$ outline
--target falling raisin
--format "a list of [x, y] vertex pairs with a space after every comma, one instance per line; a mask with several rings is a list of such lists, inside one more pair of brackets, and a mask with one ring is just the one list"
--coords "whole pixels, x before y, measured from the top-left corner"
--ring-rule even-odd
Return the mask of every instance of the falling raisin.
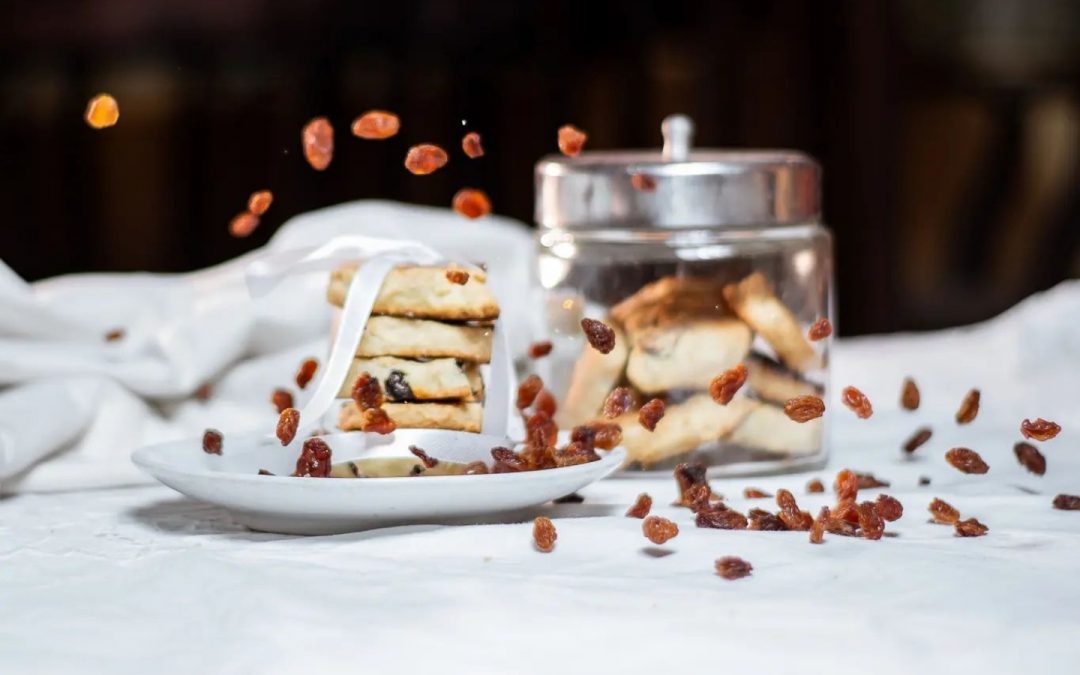
[[414, 445], [410, 445], [409, 449], [411, 453], [421, 460], [425, 467], [429, 469], [436, 467], [439, 463], [439, 460], [428, 455], [424, 449]]
[[815, 544], [819, 544], [823, 542], [825, 533], [831, 517], [831, 513], [828, 506], [823, 506], [814, 520], [810, 529], [809, 542]]
[[814, 396], [800, 396], [788, 400], [784, 406], [784, 411], [788, 418], [799, 423], [804, 423], [822, 416], [825, 411], [825, 405], [821, 398]]
[[376, 433], [382, 435], [391, 433], [396, 429], [396, 425], [383, 408], [369, 408], [362, 411], [361, 424], [361, 431]]
[[634, 396], [628, 387], [617, 387], [611, 391], [605, 400], [602, 408], [602, 412], [605, 418], [615, 418], [625, 413], [633, 407], [634, 403]]
[[495, 447], [490, 452], [495, 461], [492, 469], [492, 473], [503, 473], [518, 472], [527, 470], [528, 466], [524, 459], [519, 456], [510, 449], [505, 447]]
[[788, 531], [787, 527], [780, 518], [773, 514], [760, 509], [751, 509], [749, 517], [749, 529], [763, 531]]
[[295, 437], [300, 419], [300, 412], [294, 408], [287, 408], [280, 413], [279, 420], [277, 424], [276, 431], [277, 437], [283, 446], [287, 446]]
[[707, 502], [712, 493], [706, 478], [707, 467], [701, 462], [678, 463], [673, 472], [679, 492], [679, 499], [675, 504], [697, 510], [696, 509], [699, 504]]
[[489, 469], [485, 463], [481, 461], [474, 461], [467, 464], [464, 470], [465, 475], [480, 475], [489, 473]]
[[358, 374], [351, 391], [351, 397], [355, 401], [358, 408], [362, 411], [371, 408], [378, 408], [382, 406], [384, 401], [384, 397], [378, 379], [367, 372], [362, 372]]
[[1058, 494], [1053, 501], [1053, 508], [1061, 510], [1080, 510], [1080, 496], [1065, 494]]
[[727, 580], [735, 580], [749, 576], [752, 572], [753, 567], [750, 563], [738, 557], [732, 556], [726, 556], [716, 560], [714, 564], [716, 572], [719, 576]]
[[678, 535], [679, 531], [677, 524], [672, 521], [662, 517], [656, 516], [649, 516], [643, 522], [642, 530], [645, 536], [654, 544], [661, 545]]
[[872, 540], [878, 540], [884, 535], [885, 524], [874, 503], [868, 501], [864, 501], [857, 506], [858, 519], [862, 537]]
[[307, 439], [304, 443], [299, 457], [297, 461], [294, 475], [301, 477], [315, 477], [324, 478], [329, 476], [331, 468], [331, 449], [322, 438], [315, 437]]
[[986, 534], [989, 528], [975, 518], [970, 518], [965, 520], [955, 522], [954, 527], [956, 535], [962, 537], [978, 537]]
[[584, 502], [585, 498], [581, 495], [575, 492], [552, 500], [556, 504], [579, 504]]
[[557, 136], [559, 149], [563, 154], [573, 157], [579, 155], [587, 139], [587, 135], [575, 126], [567, 124], [559, 128]]
[[581, 321], [581, 326], [586, 336], [587, 340], [592, 347], [602, 354], [609, 354], [614, 348], [616, 339], [614, 330], [602, 322], [589, 318], [583, 318]]
[[726, 405], [731, 401], [738, 390], [743, 386], [748, 376], [748, 371], [745, 365], [739, 364], [712, 379], [709, 386], [709, 394], [715, 402], [721, 405]]
[[370, 110], [355, 118], [351, 126], [352, 133], [359, 138], [370, 140], [381, 140], [395, 136], [400, 131], [400, 119], [396, 114], [382, 110]]
[[462, 139], [462, 147], [463, 151], [469, 158], [474, 159], [484, 156], [484, 150], [482, 146], [480, 133], [475, 132], [468, 132]]
[[891, 522], [898, 520], [903, 514], [903, 507], [900, 501], [893, 497], [883, 494], [879, 494], [876, 499], [875, 506], [879, 515], [885, 520]]
[[807, 483], [806, 489], [808, 493], [823, 493], [825, 490], [823, 483], [820, 479], [814, 478]]
[[105, 342], [114, 342], [122, 340], [125, 336], [125, 331], [121, 328], [117, 328], [109, 331], [104, 335]]
[[1060, 425], [1038, 417], [1034, 422], [1024, 418], [1020, 426], [1021, 432], [1025, 438], [1040, 441], [1045, 441], [1050, 440], [1057, 436], [1061, 429]]
[[547, 553], [553, 550], [557, 537], [557, 533], [554, 525], [550, 519], [541, 515], [534, 520], [533, 529], [533, 538], [535, 546], [539, 551]]
[[613, 449], [621, 443], [622, 439], [622, 429], [620, 425], [616, 423], [597, 422], [590, 425], [594, 432], [595, 447], [600, 449], [609, 450]]
[[932, 430], [927, 427], [919, 428], [904, 444], [903, 449], [905, 453], [910, 454], [927, 442], [932, 437]]
[[530, 358], [535, 359], [541, 358], [550, 354], [553, 348], [553, 345], [551, 341], [541, 341], [531, 344], [528, 350], [528, 354]]
[[964, 398], [956, 414], [955, 418], [958, 424], [967, 424], [973, 421], [977, 416], [979, 409], [981, 395], [979, 389], [972, 389]]
[[930, 477], [926, 476], [920, 476], [918, 479], [918, 486], [925, 486], [930, 485], [931, 481]]
[[113, 126], [118, 122], [119, 114], [118, 103], [112, 95], [102, 93], [95, 96], [89, 101], [83, 117], [88, 125], [95, 129], [102, 129]]
[[1045, 474], [1046, 468], [1046, 462], [1045, 458], [1039, 450], [1031, 444], [1024, 442], [1019, 442], [1014, 445], [1014, 452], [1019, 463], [1032, 473], [1041, 476]]
[[536, 397], [534, 401], [534, 410], [538, 412], [545, 412], [549, 417], [554, 417], [557, 409], [557, 402], [553, 394], [546, 389], [542, 389]]
[[966, 474], [984, 474], [988, 472], [989, 468], [988, 464], [984, 461], [978, 453], [970, 449], [961, 447], [951, 448], [946, 454], [945, 457], [948, 463], [960, 471]]
[[300, 389], [304, 389], [313, 378], [318, 368], [318, 361], [313, 358], [309, 358], [304, 361], [300, 365], [295, 376], [295, 382]]
[[790, 530], [808, 530], [811, 526], [813, 522], [813, 517], [808, 513], [799, 509], [795, 499], [791, 492], [785, 489], [779, 489], [776, 495], [776, 501], [780, 509], [778, 516]]
[[630, 176], [631, 187], [638, 192], [655, 192], [657, 185], [655, 178], [646, 174], [639, 173], [635, 173]]
[[195, 399], [204, 402], [208, 401], [213, 395], [214, 391], [212, 383], [207, 382], [199, 386], [194, 393]]
[[[565, 447], [559, 449], [554, 452], [554, 463], [558, 468], [578, 465], [600, 460], [592, 446], [586, 443], [578, 442], [572, 442]], [[547, 468], [542, 466], [540, 468]]]
[[960, 512], [955, 508], [946, 502], [938, 498], [934, 498], [928, 507], [929, 512], [931, 513], [933, 522], [941, 524], [952, 524], [958, 521], [960, 517]]
[[543, 381], [537, 374], [529, 374], [519, 385], [517, 395], [517, 409], [522, 410], [530, 406], [543, 388]]
[[445, 275], [446, 278], [450, 283], [458, 285], [464, 285], [468, 282], [470, 275], [468, 271], [458, 268], [451, 268], [446, 270]]
[[625, 515], [628, 517], [643, 519], [649, 514], [652, 506], [652, 499], [650, 495], [646, 493], [641, 493]]
[[244, 211], [233, 218], [229, 224], [229, 231], [232, 236], [238, 238], [243, 238], [248, 236], [253, 233], [260, 223], [259, 217], [248, 211]]
[[430, 174], [447, 164], [449, 158], [445, 150], [435, 144], [420, 144], [409, 148], [404, 164], [405, 168], [415, 175], [425, 175]]
[[860, 473], [856, 472], [857, 485], [858, 489], [871, 489], [881, 487], [890, 487], [890, 482], [879, 479], [871, 473]]
[[872, 416], [873, 412], [871, 404], [868, 398], [858, 389], [849, 385], [842, 390], [842, 401], [844, 405], [853, 411], [861, 419], [866, 419]]
[[708, 507], [698, 510], [695, 519], [695, 525], [700, 528], [735, 530], [747, 529], [748, 519], [739, 512], [722, 506], [716, 507]]
[[909, 377], [904, 380], [902, 388], [901, 398], [900, 402], [902, 407], [907, 410], [917, 410], [920, 404], [920, 392], [916, 384], [912, 378]]
[[451, 206], [453, 210], [463, 216], [470, 219], [476, 219], [490, 214], [492, 210], [491, 202], [486, 193], [480, 190], [471, 188], [462, 188], [453, 195]]
[[818, 341], [828, 337], [833, 334], [833, 328], [829, 320], [823, 317], [819, 319], [809, 328], [807, 336], [810, 341]]
[[333, 141], [334, 131], [328, 119], [324, 117], [317, 117], [307, 122], [302, 131], [302, 147], [305, 158], [314, 169], [321, 171], [326, 169], [331, 162], [333, 155]]
[[749, 499], [772, 498], [771, 494], [758, 488], [748, 487], [743, 490], [744, 498]]
[[639, 424], [650, 432], [654, 431], [657, 425], [664, 416], [666, 407], [664, 401], [659, 399], [652, 399], [640, 408], [638, 414]]
[[526, 420], [526, 443], [535, 448], [553, 448], [557, 439], [558, 429], [551, 416], [542, 411], [537, 411]]
[[280, 388], [273, 390], [271, 401], [278, 413], [282, 413], [285, 409], [293, 407], [294, 403], [292, 394], [288, 391]]
[[392, 400], [402, 402], [410, 402], [415, 401], [415, 396], [408, 383], [404, 372], [399, 370], [391, 370], [387, 376], [385, 384], [385, 391]]
[[248, 210], [253, 214], [260, 216], [266, 212], [273, 202], [273, 195], [271, 191], [267, 190], [263, 190], [252, 193], [249, 198], [248, 205]]
[[208, 454], [222, 455], [223, 446], [223, 436], [221, 432], [215, 429], [205, 429], [202, 441], [203, 451]]

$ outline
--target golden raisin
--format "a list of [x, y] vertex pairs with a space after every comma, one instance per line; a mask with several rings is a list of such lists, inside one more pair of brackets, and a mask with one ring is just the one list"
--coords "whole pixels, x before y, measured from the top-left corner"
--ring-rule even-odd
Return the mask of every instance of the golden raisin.
[[594, 443], [596, 448], [610, 450], [618, 446], [622, 439], [622, 430], [620, 425], [616, 423], [597, 422], [589, 425], [594, 432]]
[[332, 450], [323, 439], [316, 437], [307, 439], [304, 443], [293, 475], [300, 477], [314, 477], [325, 478], [330, 475]]
[[932, 516], [933, 522], [941, 524], [952, 524], [958, 521], [960, 517], [960, 512], [955, 508], [941, 499], [935, 498], [930, 504], [928, 508]]
[[978, 453], [970, 449], [961, 447], [958, 447], [948, 450], [945, 456], [948, 463], [965, 474], [984, 474], [988, 472], [989, 468], [988, 464], [984, 461]]
[[664, 401], [660, 399], [652, 399], [645, 404], [639, 409], [638, 414], [639, 424], [649, 431], [654, 431], [658, 423], [664, 416], [666, 407]]
[[1052, 439], [1057, 436], [1061, 429], [1060, 425], [1038, 417], [1034, 422], [1024, 418], [1020, 426], [1021, 432], [1025, 438], [1040, 441], [1046, 441]]
[[405, 168], [415, 175], [428, 175], [441, 168], [447, 163], [449, 158], [445, 150], [435, 144], [419, 144], [409, 148], [404, 164]]
[[543, 388], [544, 384], [541, 378], [535, 374], [529, 374], [519, 385], [517, 395], [517, 407], [520, 411], [530, 406]]
[[830, 321], [826, 318], [823, 317], [819, 319], [809, 328], [807, 336], [810, 341], [818, 341], [828, 337], [834, 332]]
[[988, 531], [988, 527], [983, 524], [975, 518], [970, 518], [965, 520], [955, 522], [954, 525], [956, 535], [962, 537], [976, 537], [985, 535]]
[[533, 538], [535, 546], [539, 551], [547, 553], [553, 550], [557, 537], [557, 533], [554, 525], [550, 519], [541, 515], [534, 520], [533, 529]]
[[981, 395], [979, 389], [972, 389], [965, 397], [955, 417], [958, 424], [967, 424], [974, 420], [978, 414]]
[[1065, 494], [1058, 494], [1053, 501], [1053, 508], [1061, 510], [1080, 510], [1080, 496]]
[[788, 418], [799, 423], [804, 423], [822, 416], [825, 411], [825, 405], [820, 397], [806, 395], [808, 396], [801, 396], [790, 399], [784, 404], [784, 411]]
[[400, 131], [400, 119], [396, 114], [382, 110], [373, 110], [363, 113], [354, 120], [351, 127], [352, 133], [357, 137], [369, 140], [381, 140], [395, 136]]
[[223, 446], [223, 436], [221, 432], [215, 429], [206, 429], [203, 436], [202, 445], [203, 450], [208, 454], [212, 454], [221, 455]]
[[789, 529], [794, 530], [808, 530], [812, 526], [813, 518], [809, 513], [799, 509], [795, 499], [791, 492], [785, 489], [779, 489], [776, 495], [776, 501], [780, 509], [778, 516]]
[[595, 349], [602, 354], [609, 354], [614, 348], [616, 339], [614, 330], [602, 322], [589, 318], [585, 318], [581, 320], [581, 326], [590, 345]]
[[1039, 450], [1031, 444], [1024, 442], [1019, 442], [1014, 445], [1014, 452], [1019, 463], [1032, 473], [1041, 476], [1045, 474], [1046, 468], [1046, 462], [1045, 458]]
[[465, 154], [470, 158], [477, 158], [481, 157], [485, 154], [482, 146], [480, 133], [475, 132], [469, 132], [462, 138], [462, 148]]
[[301, 363], [295, 376], [295, 382], [300, 389], [304, 389], [314, 376], [318, 368], [318, 361], [313, 358], [308, 358]]
[[587, 134], [576, 127], [568, 124], [558, 128], [558, 147], [563, 154], [573, 157], [579, 155], [587, 139]]
[[465, 285], [468, 281], [471, 275], [466, 270], [458, 268], [450, 268], [446, 270], [445, 275], [449, 282], [458, 285]]
[[760, 489], [752, 487], [748, 487], [743, 490], [744, 498], [751, 499], [769, 498], [773, 496], [769, 493]]
[[871, 473], [860, 473], [856, 472], [857, 483], [858, 489], [870, 489], [880, 487], [890, 487], [890, 482], [879, 479]]
[[698, 510], [695, 519], [695, 526], [702, 528], [737, 530], [746, 529], [748, 525], [748, 519], [739, 512], [725, 507], [721, 504], [709, 505]]
[[281, 412], [276, 429], [276, 435], [283, 446], [289, 445], [295, 437], [300, 419], [300, 414], [298, 410], [294, 408], [287, 408]]
[[553, 394], [546, 389], [542, 389], [534, 400], [534, 410], [537, 412], [543, 412], [553, 418], [557, 409], [557, 403]]
[[828, 506], [823, 506], [819, 512], [818, 516], [814, 520], [810, 529], [809, 539], [810, 543], [819, 544], [823, 542], [825, 532], [831, 518], [831, 513]]
[[628, 517], [643, 519], [649, 514], [652, 504], [652, 499], [650, 495], [646, 493], [641, 493], [625, 515]]
[[678, 535], [679, 531], [677, 524], [665, 518], [657, 516], [649, 516], [644, 520], [642, 528], [645, 536], [654, 544], [661, 545]]
[[384, 401], [383, 392], [378, 379], [367, 372], [362, 372], [358, 374], [351, 391], [351, 398], [356, 402], [357, 407], [362, 411], [371, 408], [378, 408], [382, 406]]
[[919, 407], [921, 398], [919, 389], [913, 379], [908, 376], [903, 383], [901, 397], [901, 406], [907, 410], [915, 410]]
[[246, 210], [233, 218], [229, 224], [229, 231], [232, 236], [238, 238], [243, 238], [248, 236], [253, 233], [260, 223], [259, 217]]
[[906, 453], [910, 454], [928, 441], [932, 435], [932, 430], [926, 426], [917, 430], [903, 445], [903, 449]]
[[294, 404], [293, 396], [289, 391], [278, 388], [273, 391], [271, 401], [276, 410], [279, 414], [288, 408], [292, 408]]
[[396, 429], [396, 425], [383, 408], [367, 408], [362, 411], [361, 426], [361, 431], [376, 433], [382, 435], [391, 433]]
[[858, 522], [862, 537], [872, 540], [878, 540], [884, 535], [885, 524], [877, 510], [875, 504], [866, 500], [857, 506]]
[[861, 419], [866, 419], [872, 416], [873, 412], [872, 406], [868, 398], [858, 389], [849, 385], [842, 390], [842, 401], [844, 405], [853, 411]]
[[321, 171], [326, 169], [331, 162], [333, 155], [333, 128], [326, 117], [316, 117], [309, 121], [302, 130], [302, 146], [304, 155], [309, 164], [315, 169]]
[[750, 563], [738, 557], [732, 556], [727, 556], [716, 560], [714, 564], [716, 572], [718, 575], [727, 580], [736, 580], [750, 575], [753, 569]]
[[903, 507], [900, 501], [893, 497], [883, 494], [878, 494], [875, 504], [875, 507], [879, 515], [886, 521], [892, 522], [903, 516]]
[[118, 122], [119, 114], [118, 103], [112, 95], [102, 93], [95, 96], [89, 101], [84, 115], [85, 120], [89, 126], [95, 129], [101, 129], [113, 126]]
[[248, 207], [248, 211], [253, 214], [261, 216], [266, 212], [273, 202], [273, 195], [271, 191], [267, 190], [263, 190], [252, 193], [249, 198]]
[[109, 331], [105, 334], [104, 338], [106, 342], [115, 342], [121, 340], [125, 337], [125, 333], [124, 329], [120, 328], [116, 328]]
[[634, 403], [634, 396], [628, 387], [617, 387], [611, 391], [605, 400], [602, 409], [603, 416], [610, 419], [615, 418], [625, 413], [633, 407]]
[[548, 355], [553, 350], [553, 345], [551, 341], [540, 341], [531, 344], [528, 350], [528, 354], [530, 358], [535, 359], [541, 358]]
[[488, 215], [492, 210], [492, 206], [489, 198], [483, 191], [470, 188], [461, 188], [454, 196], [452, 200], [452, 207], [454, 211], [467, 218], [472, 219], [476, 219]]
[[820, 479], [815, 478], [808, 481], [806, 489], [808, 493], [823, 493], [825, 490], [823, 483]]
[[834, 485], [834, 489], [837, 495], [838, 501], [846, 501], [856, 499], [859, 486], [858, 475], [849, 469], [843, 469], [837, 474]]
[[425, 467], [429, 469], [435, 467], [439, 464], [439, 460], [428, 455], [424, 449], [414, 445], [410, 445], [409, 449], [411, 453], [421, 460]]
[[721, 405], [726, 405], [731, 401], [738, 390], [743, 386], [748, 376], [748, 371], [745, 365], [739, 364], [712, 379], [709, 386], [709, 393], [713, 400]]
[[657, 186], [657, 182], [653, 177], [646, 174], [639, 173], [635, 173], [630, 176], [631, 187], [632, 186], [634, 190], [641, 192], [654, 192]]

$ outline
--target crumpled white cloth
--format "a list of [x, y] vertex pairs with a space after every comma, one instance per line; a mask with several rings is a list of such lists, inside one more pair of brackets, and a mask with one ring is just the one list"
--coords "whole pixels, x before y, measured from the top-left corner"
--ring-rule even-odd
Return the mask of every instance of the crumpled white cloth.
[[[234, 431], [273, 427], [274, 412], [268, 401], [273, 387], [291, 386], [296, 367], [306, 356], [325, 357], [331, 309], [322, 299], [329, 275], [321, 271], [293, 276], [265, 296], [251, 299], [243, 275], [249, 263], [264, 253], [258, 250], [219, 266], [187, 274], [80, 274], [27, 284], [0, 262], [0, 465], [0, 493], [80, 489], [150, 482], [128, 461], [131, 450], [150, 443], [197, 436], [207, 425]], [[422, 241], [461, 260], [482, 260], [488, 265], [508, 336], [519, 354], [531, 337], [529, 307], [534, 252], [532, 235], [522, 223], [496, 216], [469, 222], [449, 210], [367, 201], [340, 205], [297, 216], [281, 227], [265, 249], [272, 252], [318, 245], [345, 233]], [[206, 404], [191, 398], [197, 388], [211, 382], [214, 394]], [[107, 343], [103, 336], [114, 328], [124, 329], [124, 339]]]

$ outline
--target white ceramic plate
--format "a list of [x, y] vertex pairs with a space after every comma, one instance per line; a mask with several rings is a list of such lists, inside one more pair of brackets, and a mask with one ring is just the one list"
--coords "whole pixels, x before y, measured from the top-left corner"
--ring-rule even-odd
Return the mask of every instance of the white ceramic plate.
[[[599, 451], [602, 460], [559, 469], [504, 474], [346, 479], [295, 478], [290, 476], [300, 449], [300, 439], [286, 448], [262, 434], [226, 435], [222, 456], [203, 453], [200, 439], [167, 443], [138, 449], [132, 456], [133, 463], [166, 485], [191, 498], [228, 508], [241, 523], [255, 530], [294, 534], [331, 534], [399, 524], [423, 522], [455, 523], [499, 520], [573, 492], [614, 472], [624, 460], [625, 450]], [[357, 433], [323, 435], [334, 452], [333, 463], [361, 457], [402, 456], [410, 443], [424, 448], [435, 458], [461, 462], [484, 460], [490, 465], [490, 448], [508, 443], [500, 437], [432, 430], [400, 430], [384, 438]], [[275, 476], [257, 475], [260, 468], [274, 472]]]

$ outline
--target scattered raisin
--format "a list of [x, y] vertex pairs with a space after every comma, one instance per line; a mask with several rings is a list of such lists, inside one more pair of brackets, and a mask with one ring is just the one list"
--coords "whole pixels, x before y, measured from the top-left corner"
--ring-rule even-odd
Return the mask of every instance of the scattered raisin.
[[204, 402], [210, 400], [214, 392], [213, 385], [208, 382], [199, 386], [194, 393], [194, 397], [198, 400]]
[[819, 544], [823, 542], [825, 532], [831, 518], [831, 513], [829, 507], [823, 506], [819, 512], [818, 516], [814, 520], [810, 529], [809, 542], [815, 544]]
[[780, 518], [773, 514], [760, 509], [751, 509], [749, 517], [749, 529], [763, 531], [788, 531], [787, 527]]
[[879, 479], [870, 473], [860, 473], [856, 472], [857, 485], [858, 489], [871, 489], [881, 487], [890, 487], [890, 482]]
[[1038, 418], [1033, 422], [1027, 419], [1023, 420], [1020, 426], [1020, 430], [1025, 438], [1040, 441], [1045, 441], [1050, 440], [1057, 436], [1061, 429], [1060, 425], [1042, 418]]
[[658, 423], [664, 416], [666, 407], [664, 401], [657, 399], [652, 399], [640, 408], [638, 414], [639, 424], [650, 432], [654, 431]]
[[549, 417], [554, 417], [557, 409], [557, 401], [551, 392], [546, 389], [542, 389], [534, 400], [534, 410], [537, 412], [545, 412]]
[[557, 133], [558, 147], [563, 154], [573, 157], [579, 155], [587, 139], [587, 134], [574, 126], [567, 124], [559, 128]]
[[355, 401], [358, 408], [362, 411], [371, 408], [378, 408], [382, 406], [384, 401], [384, 397], [378, 379], [367, 372], [362, 372], [358, 374], [351, 391], [351, 397]]
[[318, 368], [318, 361], [313, 358], [309, 358], [301, 363], [295, 376], [295, 382], [300, 389], [304, 389], [309, 383], [314, 376]]
[[872, 540], [878, 540], [884, 535], [885, 524], [874, 503], [868, 501], [864, 501], [857, 506], [858, 519], [862, 537]]
[[387, 376], [385, 384], [385, 391], [392, 400], [402, 402], [410, 402], [415, 401], [415, 396], [408, 383], [404, 372], [399, 370], [391, 370]]
[[121, 340], [125, 337], [125, 333], [124, 329], [120, 328], [116, 328], [107, 332], [104, 336], [105, 342], [115, 342]]
[[[554, 452], [554, 465], [558, 467], [564, 467], [578, 465], [600, 460], [591, 445], [579, 442], [572, 442], [565, 447], [559, 449]], [[543, 466], [533, 468], [547, 468]]]
[[885, 494], [879, 494], [876, 499], [875, 506], [879, 515], [885, 520], [891, 522], [898, 520], [903, 514], [903, 507], [900, 501], [895, 498]]
[[419, 458], [426, 468], [430, 469], [435, 467], [439, 464], [439, 460], [428, 455], [424, 449], [414, 445], [410, 445], [409, 449], [412, 454]]
[[209, 454], [221, 455], [223, 446], [223, 436], [221, 432], [215, 429], [205, 429], [202, 441], [203, 452]]
[[955, 417], [958, 424], [967, 424], [973, 421], [978, 414], [981, 395], [979, 389], [972, 389], [964, 398], [958, 411]]
[[1057, 495], [1053, 501], [1053, 508], [1061, 510], [1080, 510], [1080, 496], [1064, 494]]
[[396, 425], [383, 408], [369, 408], [362, 411], [361, 426], [361, 431], [376, 433], [382, 435], [391, 433], [396, 429]]
[[420, 144], [409, 148], [404, 164], [405, 168], [415, 175], [425, 175], [430, 174], [447, 164], [449, 158], [445, 150], [435, 144]]
[[491, 213], [492, 209], [491, 201], [485, 192], [477, 189], [469, 188], [462, 188], [456, 192], [452, 199], [452, 207], [454, 211], [467, 218], [472, 219], [480, 218]]
[[751, 499], [770, 498], [774, 495], [760, 489], [752, 487], [744, 488], [743, 494], [745, 499]]
[[827, 318], [823, 317], [819, 319], [809, 328], [807, 336], [810, 341], [818, 341], [828, 337], [833, 334], [833, 328], [830, 322]]
[[840, 518], [835, 517], [831, 517], [826, 525], [826, 531], [830, 534], [851, 537], [858, 536], [858, 532], [857, 525]]
[[530, 406], [543, 388], [543, 381], [537, 374], [529, 374], [519, 385], [517, 395], [517, 409], [522, 410]]
[[95, 129], [101, 129], [113, 126], [118, 122], [119, 114], [118, 103], [112, 95], [102, 93], [95, 96], [89, 101], [83, 117], [88, 125]]
[[491, 473], [505, 473], [525, 471], [528, 467], [524, 459], [519, 456], [510, 449], [505, 447], [496, 447], [490, 451], [492, 456], [495, 461]]
[[834, 485], [834, 489], [837, 495], [838, 501], [848, 501], [856, 499], [859, 486], [859, 479], [857, 474], [849, 469], [843, 469], [837, 474]]
[[734, 530], [747, 529], [749, 520], [740, 512], [721, 506], [717, 507], [708, 507], [698, 510], [695, 520], [696, 527], [705, 528]]
[[926, 426], [917, 430], [903, 445], [903, 449], [906, 453], [910, 454], [928, 441], [932, 435], [932, 430]]
[[960, 471], [966, 474], [984, 474], [988, 472], [989, 468], [988, 464], [984, 461], [978, 453], [967, 448], [959, 447], [950, 449], [945, 456], [948, 463]]
[[528, 352], [529, 357], [533, 359], [541, 358], [550, 354], [553, 348], [553, 345], [551, 341], [539, 341], [530, 345]]
[[1025, 442], [1019, 442], [1014, 445], [1014, 452], [1019, 463], [1023, 466], [1030, 472], [1040, 476], [1044, 475], [1046, 470], [1046, 462], [1045, 458], [1035, 446]]
[[480, 475], [489, 473], [489, 469], [485, 463], [481, 461], [474, 461], [467, 464], [464, 470], [465, 475]]
[[351, 126], [352, 133], [357, 137], [369, 140], [381, 140], [395, 136], [400, 131], [400, 119], [396, 114], [381, 110], [370, 110], [355, 118]]
[[472, 159], [484, 156], [484, 150], [482, 146], [480, 133], [474, 132], [469, 132], [462, 138], [462, 148], [467, 157]]
[[253, 233], [260, 223], [259, 217], [248, 211], [244, 211], [233, 218], [229, 224], [229, 231], [232, 236], [238, 238], [243, 238], [248, 236]]
[[853, 411], [861, 419], [866, 419], [872, 416], [873, 413], [872, 406], [868, 398], [858, 389], [852, 386], [847, 386], [842, 391], [842, 401], [844, 405]]
[[799, 423], [804, 423], [822, 416], [825, 411], [825, 405], [821, 398], [814, 396], [800, 396], [788, 400], [784, 406], [784, 411], [788, 418]]
[[738, 557], [732, 556], [728, 556], [717, 559], [715, 563], [716, 574], [727, 580], [736, 580], [750, 575], [753, 569], [750, 563]]
[[294, 475], [301, 477], [315, 477], [324, 478], [329, 476], [331, 468], [331, 449], [322, 438], [315, 437], [307, 439], [304, 443], [299, 457], [297, 461]]
[[676, 480], [679, 492], [679, 499], [675, 504], [696, 510], [700, 504], [707, 504], [712, 493], [706, 478], [707, 467], [703, 463], [697, 462], [679, 463], [675, 468], [673, 473]]
[[920, 476], [918, 479], [918, 486], [925, 486], [930, 485], [931, 481], [930, 477], [926, 476]]
[[445, 273], [446, 278], [450, 283], [458, 285], [464, 285], [469, 281], [470, 275], [468, 271], [458, 268], [448, 268]]
[[287, 408], [292, 408], [294, 404], [293, 395], [288, 391], [280, 388], [273, 390], [271, 401], [279, 415]]
[[662, 517], [656, 516], [649, 516], [643, 522], [642, 530], [645, 536], [654, 544], [661, 545], [678, 535], [679, 531], [677, 524], [672, 521]]
[[622, 439], [622, 431], [621, 426], [616, 423], [602, 422], [595, 422], [587, 426], [593, 431], [594, 445], [598, 449], [610, 450], [618, 446]]
[[933, 522], [940, 524], [952, 524], [958, 521], [960, 517], [960, 512], [955, 508], [946, 502], [936, 497], [927, 508], [931, 513]]
[[629, 508], [625, 515], [628, 517], [643, 519], [649, 514], [652, 506], [652, 499], [650, 495], [646, 493], [640, 493], [633, 505]]
[[605, 400], [602, 408], [602, 412], [605, 418], [615, 418], [625, 413], [633, 407], [634, 403], [634, 396], [628, 387], [617, 387], [611, 391]]
[[631, 187], [632, 186], [634, 190], [641, 192], [654, 192], [657, 186], [657, 182], [653, 177], [646, 174], [639, 173], [635, 173], [630, 176]]
[[259, 469], [257, 475], [264, 476], [274, 476], [275, 474], [265, 469]]
[[280, 413], [279, 420], [277, 424], [276, 431], [277, 437], [283, 446], [287, 446], [295, 437], [300, 419], [300, 414], [298, 410], [294, 408], [287, 408]]
[[551, 448], [555, 446], [558, 431], [557, 426], [549, 414], [539, 411], [528, 417], [526, 421], [526, 443], [533, 448]]
[[901, 398], [900, 402], [902, 407], [907, 410], [915, 410], [919, 407], [921, 398], [919, 389], [913, 379], [909, 377], [904, 380], [902, 388]]
[[744, 384], [748, 376], [748, 371], [745, 365], [739, 364], [712, 379], [709, 386], [709, 394], [715, 402], [721, 405], [727, 405], [733, 398], [736, 393]]
[[976, 537], [985, 535], [988, 531], [988, 527], [983, 524], [975, 518], [970, 518], [965, 520], [955, 522], [954, 525], [956, 535], [962, 537]]
[[579, 504], [584, 502], [585, 498], [581, 495], [575, 492], [552, 500], [556, 504]]
[[614, 330], [602, 322], [589, 318], [585, 318], [581, 320], [581, 326], [590, 345], [595, 349], [602, 354], [609, 354], [614, 348], [616, 339]]
[[541, 515], [534, 520], [533, 529], [533, 538], [535, 546], [539, 551], [547, 553], [553, 550], [557, 537], [557, 533], [554, 525], [550, 519]]
[[331, 162], [333, 155], [333, 128], [326, 117], [317, 117], [307, 122], [302, 131], [302, 144], [304, 156], [313, 168], [320, 171], [325, 170]]
[[823, 493], [825, 490], [823, 483], [820, 479], [814, 478], [807, 483], [806, 489], [808, 493]]
[[779, 489], [776, 495], [776, 501], [781, 510], [778, 514], [778, 516], [790, 530], [808, 530], [811, 526], [813, 522], [813, 517], [808, 513], [799, 509], [795, 499], [791, 492], [785, 489]]
[[252, 193], [249, 198], [248, 207], [249, 212], [258, 216], [263, 215], [271, 205], [273, 201], [273, 195], [271, 191], [267, 190], [263, 190]]

